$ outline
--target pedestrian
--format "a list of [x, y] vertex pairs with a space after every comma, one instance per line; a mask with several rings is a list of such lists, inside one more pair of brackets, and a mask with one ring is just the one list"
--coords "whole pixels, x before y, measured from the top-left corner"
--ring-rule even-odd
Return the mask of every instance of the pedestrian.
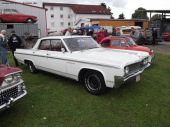
[[71, 36], [72, 35], [72, 31], [71, 27], [69, 27], [66, 32], [65, 35], [66, 36]]
[[155, 45], [156, 44], [157, 34], [157, 29], [153, 27], [152, 30], [152, 36], [153, 40], [152, 38], [152, 44]]
[[1, 63], [6, 65], [7, 63], [7, 55], [6, 57], [7, 48], [6, 50], [7, 45], [6, 34], [6, 30], [1, 30], [0, 35], [0, 51]]
[[103, 28], [98, 31], [100, 32], [97, 32], [96, 37], [96, 39], [98, 43], [105, 37], [105, 33]]
[[14, 55], [14, 53], [16, 50], [16, 49], [21, 47], [22, 41], [20, 37], [14, 32], [16, 31], [11, 31], [11, 36], [9, 37], [8, 44], [13, 56], [14, 61], [16, 66], [18, 66], [19, 65]]

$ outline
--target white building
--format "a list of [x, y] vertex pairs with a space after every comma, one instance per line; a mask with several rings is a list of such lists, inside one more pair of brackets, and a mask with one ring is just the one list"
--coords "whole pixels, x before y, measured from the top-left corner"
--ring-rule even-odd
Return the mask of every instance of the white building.
[[45, 9], [41, 7], [34, 6], [21, 3], [13, 1], [7, 0], [0, 0], [0, 9], [15, 9], [23, 14], [32, 15], [37, 17], [37, 21], [36, 24], [38, 24], [38, 29], [37, 31], [39, 32], [39, 36], [42, 37], [47, 36], [47, 28], [46, 13], [46, 9]]
[[47, 28], [49, 32], [52, 31], [60, 31], [65, 29], [69, 27], [79, 27], [85, 23], [87, 23], [91, 20], [90, 19], [98, 18], [99, 19], [110, 19], [111, 15], [111, 12], [107, 9], [102, 6], [98, 5], [87, 5], [73, 4], [55, 3], [43, 3], [43, 7], [47, 9]]

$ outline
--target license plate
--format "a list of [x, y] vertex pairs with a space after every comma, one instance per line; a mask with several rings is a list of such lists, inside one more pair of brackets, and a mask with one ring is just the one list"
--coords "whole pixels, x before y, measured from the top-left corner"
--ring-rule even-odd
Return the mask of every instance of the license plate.
[[137, 75], [136, 78], [136, 82], [139, 82], [140, 80], [140, 75]]

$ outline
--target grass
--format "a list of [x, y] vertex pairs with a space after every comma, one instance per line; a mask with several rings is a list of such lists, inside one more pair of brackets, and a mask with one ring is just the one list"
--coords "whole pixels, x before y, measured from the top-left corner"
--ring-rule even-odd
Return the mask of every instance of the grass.
[[[105, 94], [101, 96], [94, 96], [85, 91], [83, 87], [76, 82], [72, 80], [64, 78], [48, 73], [40, 71], [36, 74], [31, 74], [28, 70], [26, 66], [20, 66], [23, 70], [23, 78], [27, 87], [28, 92], [27, 96], [13, 105], [10, 109], [0, 112], [0, 127], [170, 127], [170, 120], [169, 122], [170, 115], [170, 60], [167, 55], [157, 54], [153, 65], [142, 74], [140, 82], [136, 83], [132, 81], [128, 82], [123, 86], [117, 89], [113, 89], [109, 91]], [[9, 55], [9, 64], [13, 64], [13, 61]]]

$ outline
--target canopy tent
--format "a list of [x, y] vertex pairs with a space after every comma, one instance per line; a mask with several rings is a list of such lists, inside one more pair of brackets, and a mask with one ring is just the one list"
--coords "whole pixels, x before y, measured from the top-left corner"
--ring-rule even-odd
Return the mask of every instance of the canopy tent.
[[80, 29], [93, 29], [94, 30], [102, 28], [99, 26], [82, 26], [84, 27], [80, 27]]

